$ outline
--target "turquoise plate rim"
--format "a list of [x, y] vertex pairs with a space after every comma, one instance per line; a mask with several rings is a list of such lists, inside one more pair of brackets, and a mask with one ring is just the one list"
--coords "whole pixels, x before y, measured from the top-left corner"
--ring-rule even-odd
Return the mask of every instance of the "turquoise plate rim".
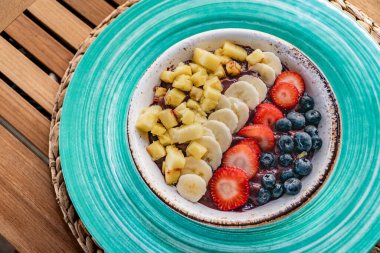
[[[370, 250], [380, 237], [380, 209], [375, 207], [380, 197], [380, 161], [376, 160], [380, 148], [376, 141], [380, 136], [379, 108], [380, 50], [370, 35], [355, 22], [323, 0], [305, 2], [298, 0], [275, 1], [219, 0], [193, 0], [173, 1], [143, 0], [122, 14], [107, 27], [92, 44], [82, 59], [73, 76], [65, 98], [60, 125], [60, 153], [63, 173], [69, 195], [81, 219], [96, 241], [108, 252], [133, 251], [211, 251], [216, 252], [245, 251], [357, 251]], [[318, 194], [303, 207], [285, 218], [259, 227], [234, 229], [216, 228], [187, 219], [166, 206], [145, 184], [134, 165], [129, 151], [125, 124], [129, 100], [134, 86], [147, 68], [163, 51], [180, 40], [200, 32], [219, 28], [246, 28], [267, 32], [283, 39], [296, 46], [312, 59], [327, 77], [336, 95], [341, 113], [342, 139], [340, 155], [332, 173]]]

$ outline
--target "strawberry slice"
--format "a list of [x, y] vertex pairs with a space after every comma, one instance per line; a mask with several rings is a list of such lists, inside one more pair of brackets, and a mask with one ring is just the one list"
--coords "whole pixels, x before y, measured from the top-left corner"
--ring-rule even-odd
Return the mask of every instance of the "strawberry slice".
[[278, 83], [272, 87], [270, 95], [273, 102], [279, 107], [283, 109], [289, 110], [295, 107], [297, 104], [299, 100], [300, 94], [296, 87], [292, 84], [290, 83], [280, 82], [282, 83]]
[[275, 105], [267, 103], [264, 103], [257, 106], [253, 121], [254, 124], [263, 124], [268, 126], [272, 128], [276, 122], [278, 120], [284, 117], [282, 111], [278, 109]]
[[212, 177], [209, 184], [211, 196], [213, 200], [216, 205], [220, 210], [227, 211], [235, 209], [243, 205], [247, 202], [249, 194], [249, 181], [247, 175], [241, 170], [237, 168], [231, 167], [222, 167], [215, 172]]
[[261, 153], [260, 147], [255, 139], [251, 138], [246, 138], [242, 140], [237, 144], [245, 144], [249, 146], [253, 151], [253, 152], [258, 154], [260, 157]]
[[275, 84], [284, 82], [292, 84], [296, 87], [299, 92], [300, 95], [302, 95], [305, 90], [305, 86], [304, 81], [301, 75], [300, 76], [297, 72], [291, 71], [285, 71], [278, 76], [275, 82]]
[[250, 125], [243, 128], [238, 132], [239, 137], [240, 136], [252, 138], [256, 140], [262, 150], [267, 152], [273, 149], [275, 145], [275, 139], [273, 131], [267, 126], [262, 124], [258, 124], [254, 125]]
[[239, 143], [226, 151], [223, 157], [222, 162], [223, 166], [234, 167], [238, 168], [244, 171], [247, 175], [249, 179], [255, 176], [258, 171], [260, 165], [259, 164], [260, 153], [251, 148], [248, 144], [244, 144]]

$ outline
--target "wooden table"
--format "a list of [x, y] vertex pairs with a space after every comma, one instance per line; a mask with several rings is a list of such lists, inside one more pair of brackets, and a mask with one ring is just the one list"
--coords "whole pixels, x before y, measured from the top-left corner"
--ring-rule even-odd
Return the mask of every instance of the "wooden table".
[[[0, 69], [0, 234], [22, 252], [82, 252], [62, 218], [62, 214], [56, 202], [47, 161], [49, 132], [51, 113], [59, 82], [76, 50], [92, 29], [97, 25], [124, 0], [0, 0]], [[352, 0], [353, 4], [360, 8], [380, 24], [380, 0]]]

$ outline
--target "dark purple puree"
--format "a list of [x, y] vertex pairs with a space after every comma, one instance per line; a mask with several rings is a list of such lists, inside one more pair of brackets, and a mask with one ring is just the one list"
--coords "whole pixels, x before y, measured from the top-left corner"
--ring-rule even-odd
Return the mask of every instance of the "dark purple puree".
[[[261, 182], [262, 178], [265, 174], [272, 174], [276, 177], [276, 182], [282, 182], [280, 178], [281, 173], [285, 170], [292, 168], [293, 163], [287, 167], [283, 167], [276, 163], [274, 167], [268, 169], [260, 167], [258, 173], [249, 181], [250, 191], [247, 203], [241, 207], [231, 211], [240, 212], [247, 211], [259, 206], [257, 199], [259, 191], [263, 187]], [[234, 83], [237, 82], [240, 77], [246, 75], [250, 75], [256, 77], [260, 77], [258, 73], [248, 69], [248, 62], [238, 62], [241, 66], [241, 74], [234, 76], [227, 75], [227, 77], [221, 80], [223, 88], [222, 94]], [[212, 209], [219, 210], [212, 200], [209, 187], [208, 187], [207, 191], [203, 197], [198, 202]], [[160, 105], [163, 109], [172, 107], [165, 105], [164, 98], [155, 98], [152, 104]], [[231, 148], [245, 138], [233, 133], [233, 138]], [[273, 152], [276, 162], [281, 154], [279, 149], [276, 144]], [[245, 126], [253, 124], [252, 120], [256, 110], [250, 110], [250, 116]], [[185, 153], [186, 148], [188, 144], [176, 144], [177, 147]], [[162, 163], [164, 158], [154, 161], [162, 172]], [[273, 129], [272, 129], [275, 137], [276, 143], [282, 134]], [[172, 84], [161, 82], [159, 86], [166, 88], [170, 88]], [[159, 139], [149, 133], [149, 139], [150, 143]], [[310, 160], [315, 152], [309, 151], [305, 157]], [[247, 52], [249, 54], [255, 50], [246, 46], [242, 46]], [[269, 91], [268, 89], [267, 98], [261, 103], [272, 103], [269, 96], [268, 97]], [[288, 133], [293, 137], [296, 132], [305, 130], [301, 129], [299, 130], [293, 130]], [[291, 111], [296, 111], [294, 110], [283, 110], [279, 108], [283, 113], [285, 115]], [[290, 153], [295, 161], [298, 154], [294, 152]], [[284, 64], [283, 67], [282, 72], [289, 70]], [[174, 70], [173, 66], [167, 69], [170, 70]], [[271, 197], [270, 201], [278, 198]], [[300, 180], [303, 177], [298, 175]], [[188, 96], [185, 100], [189, 99]]]

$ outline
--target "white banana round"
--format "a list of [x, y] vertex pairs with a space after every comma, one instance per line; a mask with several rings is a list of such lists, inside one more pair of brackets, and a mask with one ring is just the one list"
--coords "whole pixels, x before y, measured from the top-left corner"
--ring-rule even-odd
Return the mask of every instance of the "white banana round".
[[236, 115], [231, 109], [227, 108], [225, 108], [215, 111], [209, 115], [208, 119], [210, 120], [214, 120], [219, 121], [223, 123], [229, 128], [231, 133], [233, 133], [237, 127], [238, 119]]
[[195, 174], [203, 178], [207, 185], [212, 176], [212, 170], [210, 166], [203, 160], [197, 159], [193, 157], [190, 156], [185, 158], [186, 162], [185, 161], [185, 166], [181, 171], [181, 175], [190, 174]]
[[207, 186], [205, 182], [202, 177], [199, 176], [194, 174], [181, 175], [176, 186], [177, 188], [178, 193], [184, 198], [192, 202], [198, 202], [206, 192]]
[[224, 152], [230, 147], [232, 140], [232, 135], [229, 128], [223, 123], [215, 120], [208, 120], [202, 125], [212, 131], [214, 135], [216, 140], [219, 144], [221, 148], [222, 152]]
[[233, 97], [237, 98], [241, 100], [248, 105], [249, 109], [253, 110], [256, 106], [260, 103], [259, 94], [255, 87], [254, 87], [249, 83], [245, 81], [239, 81], [234, 83], [226, 90], [224, 95], [228, 97]]

